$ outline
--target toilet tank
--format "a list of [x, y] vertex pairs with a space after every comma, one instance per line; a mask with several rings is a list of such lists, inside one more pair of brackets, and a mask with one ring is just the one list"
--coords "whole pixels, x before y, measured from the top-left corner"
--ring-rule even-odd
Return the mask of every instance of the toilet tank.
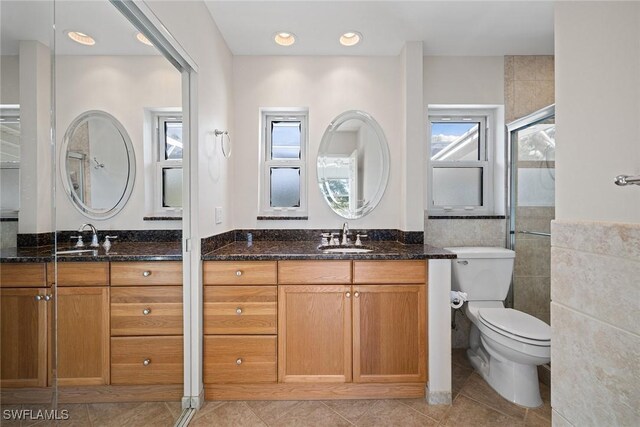
[[458, 259], [452, 260], [452, 290], [466, 292], [470, 301], [503, 301], [506, 297], [510, 286], [514, 264], [515, 252], [508, 249], [497, 247], [450, 247], [444, 248], [456, 254]]

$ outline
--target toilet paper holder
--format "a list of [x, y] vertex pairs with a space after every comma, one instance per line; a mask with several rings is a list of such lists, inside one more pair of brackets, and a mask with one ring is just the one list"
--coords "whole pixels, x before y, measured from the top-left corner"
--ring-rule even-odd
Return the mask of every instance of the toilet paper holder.
[[468, 296], [467, 293], [458, 291], [451, 291], [450, 294], [450, 304], [452, 308], [457, 309], [461, 308], [466, 301]]

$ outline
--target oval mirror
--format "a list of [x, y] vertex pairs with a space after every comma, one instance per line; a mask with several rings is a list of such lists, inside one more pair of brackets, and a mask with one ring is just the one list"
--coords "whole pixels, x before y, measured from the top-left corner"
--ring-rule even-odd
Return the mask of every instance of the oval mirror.
[[318, 184], [326, 202], [334, 212], [345, 218], [352, 219], [360, 218], [368, 214], [378, 205], [386, 189], [389, 173], [389, 150], [383, 130], [372, 116], [365, 112], [353, 110], [338, 115], [328, 126], [321, 141], [317, 161]]
[[86, 216], [95, 219], [107, 219], [117, 214], [127, 202], [131, 194], [135, 178], [135, 156], [131, 140], [121, 123], [111, 115], [102, 111], [93, 110], [85, 112], [72, 121], [64, 136], [61, 154], [61, 167], [62, 181], [66, 192], [75, 207]]

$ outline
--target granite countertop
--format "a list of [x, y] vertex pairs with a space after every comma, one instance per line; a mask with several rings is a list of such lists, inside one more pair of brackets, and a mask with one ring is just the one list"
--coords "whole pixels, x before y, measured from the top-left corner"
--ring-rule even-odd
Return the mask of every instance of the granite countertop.
[[[87, 252], [79, 254], [59, 254], [57, 258], [58, 262], [104, 261], [178, 261], [182, 260], [182, 249], [181, 242], [117, 242], [112, 244], [111, 250], [107, 252], [101, 247], [94, 252]], [[10, 248], [0, 250], [0, 262], [4, 263], [29, 262], [52, 262], [54, 258], [53, 253], [53, 246], [44, 246], [42, 247], [32, 247]], [[65, 246], [58, 248], [59, 251], [81, 249], [91, 250], [91, 247], [77, 248]]]
[[385, 260], [436, 259], [455, 259], [456, 255], [441, 248], [420, 244], [404, 244], [393, 241], [379, 241], [369, 242], [364, 246], [371, 247], [375, 250], [368, 253], [324, 253], [317, 249], [319, 241], [255, 241], [250, 246], [245, 240], [226, 245], [218, 249], [202, 255], [203, 260], [233, 261], [248, 260], [277, 260], [326, 259]]

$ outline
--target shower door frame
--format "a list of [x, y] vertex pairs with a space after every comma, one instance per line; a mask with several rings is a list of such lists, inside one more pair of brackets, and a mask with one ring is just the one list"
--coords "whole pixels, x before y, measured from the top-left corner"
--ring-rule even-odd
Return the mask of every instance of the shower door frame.
[[[515, 227], [517, 201], [515, 199], [517, 192], [517, 181], [516, 176], [518, 156], [517, 141], [513, 136], [516, 132], [544, 121], [555, 116], [555, 103], [550, 105], [521, 118], [514, 120], [506, 125], [506, 176], [505, 181], [507, 184], [505, 194], [505, 201], [507, 221], [506, 234], [506, 238], [507, 248], [515, 251], [515, 236], [516, 232]], [[513, 277], [512, 280], [506, 302], [506, 307], [513, 307]]]

